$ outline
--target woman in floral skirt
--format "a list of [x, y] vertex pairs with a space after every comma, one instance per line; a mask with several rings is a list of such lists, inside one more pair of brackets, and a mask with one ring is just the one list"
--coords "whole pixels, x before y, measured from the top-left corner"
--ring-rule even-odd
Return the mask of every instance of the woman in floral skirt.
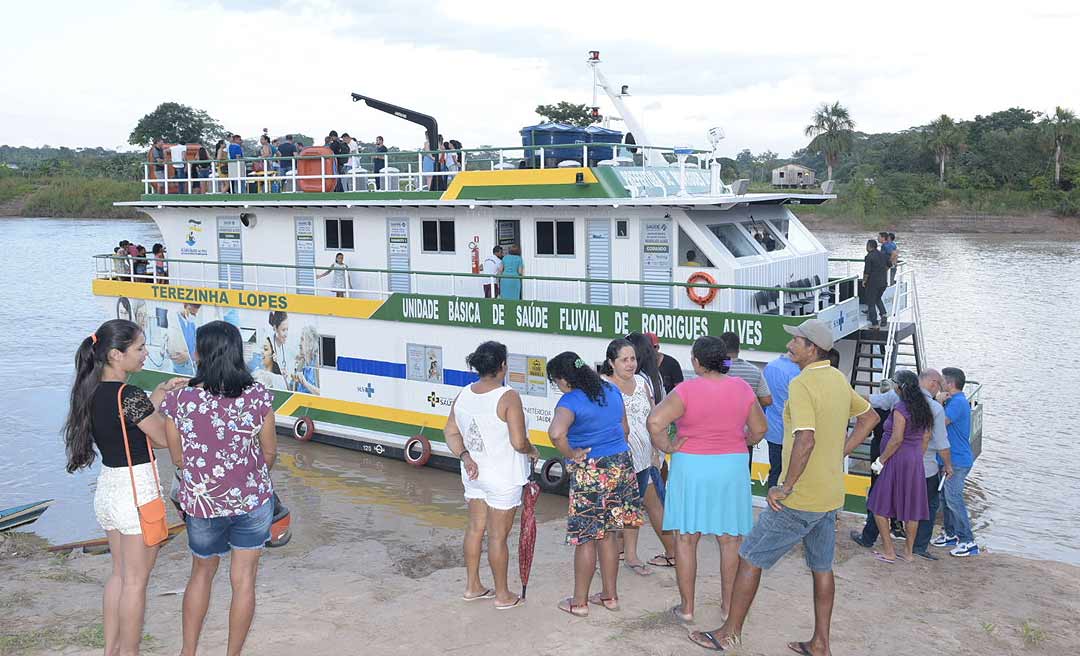
[[[551, 359], [547, 367], [547, 376], [564, 394], [557, 404], [548, 433], [552, 443], [566, 459], [570, 477], [567, 543], [575, 546], [574, 565], [574, 595], [559, 602], [559, 609], [579, 617], [587, 616], [590, 602], [612, 611], [620, 609], [617, 591], [618, 553], [614, 532], [626, 528], [638, 528], [642, 525], [641, 504], [627, 437], [629, 432], [622, 396], [617, 387], [605, 381], [574, 352], [564, 352]], [[589, 590], [599, 556], [602, 586], [601, 592], [589, 596]]]

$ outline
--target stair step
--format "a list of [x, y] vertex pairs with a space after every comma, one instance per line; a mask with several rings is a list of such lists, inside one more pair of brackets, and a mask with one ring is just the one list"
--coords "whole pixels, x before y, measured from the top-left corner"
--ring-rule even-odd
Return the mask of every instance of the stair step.
[[882, 373], [883, 371], [883, 367], [855, 367], [855, 371], [859, 372]]
[[858, 339], [859, 344], [866, 344], [883, 345], [887, 345], [887, 340], [880, 340], [862, 339]]

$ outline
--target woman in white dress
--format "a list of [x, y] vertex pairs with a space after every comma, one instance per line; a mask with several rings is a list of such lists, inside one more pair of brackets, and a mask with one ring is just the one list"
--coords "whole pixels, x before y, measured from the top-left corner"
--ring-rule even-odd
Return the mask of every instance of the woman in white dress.
[[328, 267], [325, 271], [317, 276], [317, 280], [333, 273], [333, 289], [337, 297], [345, 297], [347, 294], [349, 278], [348, 275], [348, 268], [344, 262], [344, 254], [339, 252], [336, 255], [334, 263]]
[[[653, 561], [670, 562], [674, 559], [674, 540], [672, 535], [662, 533], [663, 514], [662, 485], [655, 463], [655, 453], [646, 424], [648, 417], [654, 406], [651, 386], [645, 377], [636, 373], [638, 366], [635, 347], [624, 338], [611, 341], [607, 349], [605, 361], [599, 369], [604, 379], [618, 387], [623, 397], [626, 416], [630, 431], [628, 437], [639, 493], [653, 528], [664, 547], [664, 554], [657, 556]], [[625, 528], [623, 532], [625, 565], [643, 577], [652, 573], [648, 565], [640, 560], [637, 553], [638, 528]]]
[[[522, 402], [518, 393], [504, 384], [507, 367], [507, 349], [505, 345], [490, 341], [482, 344], [467, 359], [468, 365], [480, 375], [479, 381], [463, 388], [452, 406], [444, 431], [447, 446], [461, 461], [461, 476], [469, 511], [469, 523], [464, 540], [464, 556], [467, 572], [467, 582], [463, 600], [493, 599], [496, 610], [506, 610], [518, 607], [524, 602], [509, 590], [507, 579], [509, 556], [507, 539], [513, 525], [517, 507], [521, 504], [523, 486], [528, 480], [532, 464], [540, 455], [528, 439]], [[480, 583], [479, 565], [485, 530], [488, 536], [488, 558], [495, 584], [494, 590]]]

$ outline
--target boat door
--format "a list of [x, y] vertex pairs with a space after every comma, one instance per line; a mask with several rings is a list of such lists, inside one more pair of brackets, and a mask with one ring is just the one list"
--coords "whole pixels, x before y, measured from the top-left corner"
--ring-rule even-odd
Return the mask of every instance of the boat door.
[[218, 280], [219, 286], [230, 289], [243, 289], [244, 276], [242, 263], [243, 261], [241, 231], [242, 226], [240, 216], [218, 216], [217, 220], [218, 258], [219, 263]]
[[[592, 218], [586, 220], [586, 232], [587, 264], [586, 277], [592, 279], [611, 280], [611, 227], [610, 220], [606, 218]], [[611, 284], [604, 282], [589, 282], [587, 286], [587, 300], [588, 304], [611, 305]]]
[[[662, 220], [656, 219], [646, 219], [642, 221], [641, 281], [670, 283], [672, 279], [672, 223], [669, 217]], [[643, 285], [641, 293], [641, 306], [649, 308], [671, 308], [673, 291], [671, 286]]]
[[513, 244], [520, 244], [520, 220], [500, 219], [496, 221], [496, 245], [502, 246], [506, 249]]
[[[408, 272], [411, 266], [410, 259], [409, 228], [409, 218], [387, 218], [388, 254], [388, 269], [392, 271], [401, 271]], [[388, 290], [392, 292], [411, 293], [410, 273], [389, 273], [388, 278]]]

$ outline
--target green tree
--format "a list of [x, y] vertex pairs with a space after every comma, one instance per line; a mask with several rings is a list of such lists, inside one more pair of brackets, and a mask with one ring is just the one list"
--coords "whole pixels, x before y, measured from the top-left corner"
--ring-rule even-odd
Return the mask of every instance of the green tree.
[[224, 128], [204, 111], [173, 102], [166, 102], [161, 104], [152, 112], [142, 117], [129, 136], [129, 143], [138, 146], [148, 146], [157, 138], [163, 139], [167, 142], [180, 144], [193, 143], [206, 143], [214, 141], [224, 135]]
[[838, 101], [830, 105], [824, 102], [815, 112], [812, 119], [812, 123], [805, 128], [805, 135], [812, 138], [807, 150], [818, 152], [825, 157], [828, 174], [827, 179], [832, 180], [834, 167], [838, 164], [840, 155], [847, 152], [852, 148], [855, 124], [846, 108], [842, 107]]
[[1061, 188], [1061, 172], [1066, 150], [1080, 135], [1080, 122], [1073, 111], [1057, 106], [1053, 114], [1045, 117], [1042, 122], [1044, 130], [1052, 141], [1054, 150], [1053, 156], [1054, 168], [1054, 188]]
[[962, 140], [962, 133], [953, 120], [947, 114], [943, 114], [928, 126], [927, 132], [928, 144], [934, 153], [935, 159], [939, 166], [939, 185], [945, 186], [945, 173], [946, 163], [954, 152], [960, 147]]
[[583, 104], [575, 104], [564, 101], [560, 101], [557, 105], [538, 105], [534, 111], [548, 121], [557, 122], [583, 127], [593, 125], [599, 121], [600, 116], [594, 116], [590, 106]]

